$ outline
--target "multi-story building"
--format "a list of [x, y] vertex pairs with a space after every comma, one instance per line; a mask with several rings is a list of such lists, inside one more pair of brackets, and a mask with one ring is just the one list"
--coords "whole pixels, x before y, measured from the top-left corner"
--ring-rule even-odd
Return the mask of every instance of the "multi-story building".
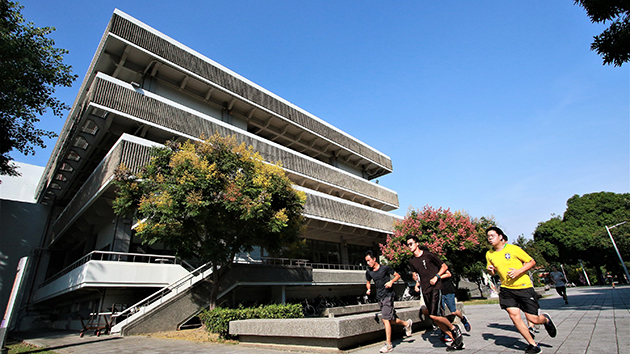
[[356, 268], [351, 277], [353, 266], [363, 263], [365, 249], [376, 249], [392, 230], [396, 216], [388, 212], [398, 207], [397, 193], [371, 181], [393, 171], [389, 157], [355, 138], [124, 13], [116, 9], [107, 27], [38, 186], [36, 196], [39, 203], [49, 205], [52, 210], [42, 249], [37, 252], [29, 308], [39, 314], [26, 321], [35, 322], [47, 310], [55, 326], [77, 327], [78, 314], [110, 307], [115, 303], [129, 305], [189, 274], [183, 262], [158, 245], [146, 246], [134, 235], [132, 218], [114, 215], [111, 206], [116, 194], [112, 183], [114, 170], [122, 164], [133, 169], [148, 163], [150, 147], [175, 139], [196, 139], [214, 134], [231, 135], [253, 147], [268, 161], [281, 161], [289, 178], [308, 195], [304, 211], [306, 223], [307, 261], [265, 260], [262, 254], [253, 254], [242, 257], [255, 264], [275, 262], [303, 269], [297, 277], [271, 266], [263, 274], [281, 273], [286, 276], [248, 278], [246, 272], [232, 275], [232, 283], [222, 291], [219, 301], [261, 296], [263, 300], [313, 296], [326, 290], [326, 294], [362, 294], [365, 282], [364, 273]]

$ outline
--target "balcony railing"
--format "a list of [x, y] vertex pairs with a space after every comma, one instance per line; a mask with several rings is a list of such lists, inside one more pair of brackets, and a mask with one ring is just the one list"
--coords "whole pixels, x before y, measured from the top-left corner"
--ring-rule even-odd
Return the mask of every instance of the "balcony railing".
[[248, 262], [256, 264], [256, 263], [270, 265], [288, 265], [310, 267], [314, 269], [342, 270], [366, 270], [366, 266], [361, 264], [357, 265], [343, 264], [317, 263], [311, 262], [307, 259], [273, 258], [275, 257], [262, 257], [259, 261]]
[[129, 253], [102, 251], [93, 251], [84, 256], [59, 272], [44, 281], [39, 287], [43, 287], [48, 284], [90, 261], [100, 261], [123, 262], [143, 263], [164, 264], [180, 264], [189, 270], [193, 268], [192, 267], [178, 258], [174, 256], [150, 254]]

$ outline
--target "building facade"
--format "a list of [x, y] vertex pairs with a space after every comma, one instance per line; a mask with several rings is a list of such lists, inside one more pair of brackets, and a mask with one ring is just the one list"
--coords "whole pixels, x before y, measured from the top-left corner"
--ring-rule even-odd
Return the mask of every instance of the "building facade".
[[[215, 134], [231, 135], [251, 146], [267, 161], [281, 161], [288, 177], [308, 195], [304, 211], [308, 252], [302, 265], [327, 272], [326, 281], [275, 282], [265, 290], [272, 298], [281, 288], [282, 297], [301, 296], [322, 284], [340, 293], [352, 293], [364, 285], [364, 278], [345, 281], [330, 275], [337, 270], [349, 269], [362, 263], [365, 249], [376, 249], [393, 230], [393, 223], [399, 217], [389, 212], [399, 207], [397, 193], [372, 181], [393, 171], [390, 157], [124, 13], [116, 9], [107, 27], [38, 186], [36, 196], [37, 202], [52, 208], [42, 249], [37, 253], [28, 307], [36, 314], [28, 322], [35, 326], [37, 315], [46, 309], [53, 314], [49, 320], [56, 326], [76, 327], [77, 314], [106, 308], [112, 304], [131, 304], [187, 274], [186, 264], [158, 245], [144, 245], [134, 234], [135, 219], [115, 215], [111, 206], [116, 194], [112, 184], [114, 170], [123, 163], [133, 170], [149, 162], [149, 148], [176, 139], [197, 139]], [[262, 284], [247, 283], [225, 292], [222, 296], [233, 299], [251, 291], [244, 291], [248, 286], [261, 288]], [[264, 259], [260, 253], [243, 256], [244, 261], [258, 262]]]

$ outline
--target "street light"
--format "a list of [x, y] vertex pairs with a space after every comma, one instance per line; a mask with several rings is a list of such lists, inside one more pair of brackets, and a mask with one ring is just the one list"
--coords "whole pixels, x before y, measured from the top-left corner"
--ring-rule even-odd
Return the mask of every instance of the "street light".
[[611, 229], [624, 224], [628, 221], [624, 221], [611, 227], [605, 226], [616, 252], [618, 256], [625, 273], [627, 282], [628, 281], [630, 281], [630, 276], [628, 273], [628, 271], [620, 253], [618, 249], [610, 231], [610, 229]]

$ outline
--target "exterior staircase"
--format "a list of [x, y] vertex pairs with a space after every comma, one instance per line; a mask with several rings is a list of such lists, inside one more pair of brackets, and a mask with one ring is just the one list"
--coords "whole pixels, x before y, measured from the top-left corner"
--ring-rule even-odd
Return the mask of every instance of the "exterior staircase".
[[[212, 263], [206, 263], [183, 277], [121, 312], [112, 315], [112, 320], [117, 322], [111, 329], [111, 334], [129, 335], [169, 330], [173, 330], [173, 323], [179, 324], [188, 319], [191, 313], [197, 313], [199, 308], [207, 307], [207, 297], [202, 294], [209, 294], [210, 284], [202, 282], [212, 274]], [[170, 320], [164, 321], [165, 316]]]

